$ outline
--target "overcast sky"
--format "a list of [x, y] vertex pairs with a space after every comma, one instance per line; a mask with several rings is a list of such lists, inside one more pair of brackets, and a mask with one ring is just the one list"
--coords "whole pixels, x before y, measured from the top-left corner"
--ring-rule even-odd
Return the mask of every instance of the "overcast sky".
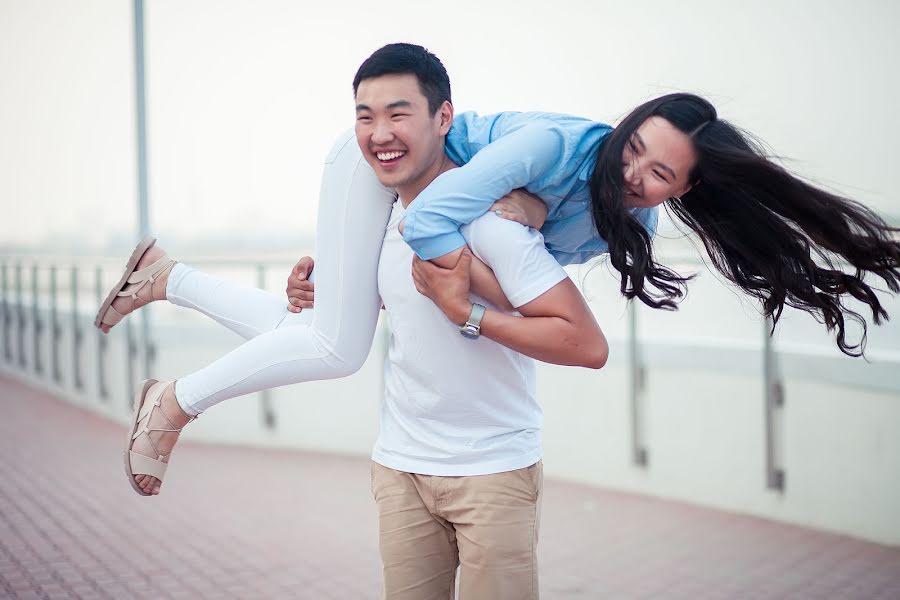
[[[900, 215], [900, 202], [895, 191], [900, 123], [896, 107], [900, 83], [896, 63], [900, 48], [898, 3], [875, 0], [854, 3], [804, 0], [790, 2], [666, 1], [573, 1], [349, 2], [152, 0], [146, 3], [146, 30], [151, 226], [161, 238], [297, 238], [313, 234], [321, 161], [335, 136], [354, 122], [350, 80], [362, 59], [386, 42], [409, 41], [426, 45], [443, 60], [451, 76], [456, 111], [545, 110], [574, 113], [610, 123], [649, 97], [676, 90], [702, 93], [716, 103], [721, 115], [758, 134], [798, 172], [888, 213]], [[99, 246], [118, 236], [129, 238], [136, 227], [135, 123], [131, 2], [124, 0], [0, 0], [0, 245], [40, 243], [60, 237]]]

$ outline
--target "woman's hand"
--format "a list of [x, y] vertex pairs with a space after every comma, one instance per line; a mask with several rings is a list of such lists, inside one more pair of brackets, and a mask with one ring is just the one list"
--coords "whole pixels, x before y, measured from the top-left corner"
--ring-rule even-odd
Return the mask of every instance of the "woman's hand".
[[314, 284], [308, 280], [309, 275], [312, 271], [314, 267], [314, 260], [308, 256], [300, 259], [293, 268], [288, 278], [287, 282], [286, 293], [288, 297], [288, 311], [296, 313], [301, 312], [303, 308], [311, 308], [314, 304]]
[[548, 212], [546, 204], [538, 197], [528, 192], [522, 187], [511, 192], [492, 205], [490, 210], [499, 216], [506, 219], [511, 220], [535, 229], [540, 229], [545, 222]]

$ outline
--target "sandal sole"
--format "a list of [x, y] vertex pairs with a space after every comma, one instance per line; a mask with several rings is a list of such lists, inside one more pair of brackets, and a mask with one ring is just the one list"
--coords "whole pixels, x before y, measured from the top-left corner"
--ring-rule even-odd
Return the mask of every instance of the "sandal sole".
[[128, 432], [125, 445], [124, 460], [125, 469], [129, 482], [134, 490], [139, 494], [143, 496], [151, 496], [154, 494], [144, 492], [136, 482], [132, 470], [129, 453], [131, 451], [133, 442], [132, 438], [138, 426], [138, 418], [143, 400], [151, 387], [159, 381], [152, 379], [146, 379], [141, 385], [135, 395], [134, 400], [134, 407], [132, 419], [132, 425]]
[[99, 329], [101, 326], [103, 318], [120, 291], [125, 287], [128, 279], [134, 272], [138, 263], [145, 253], [154, 245], [157, 240], [153, 237], [148, 235], [143, 238], [134, 249], [125, 267], [123, 275], [119, 281], [111, 290], [104, 301], [101, 305], [94, 322], [95, 327]]

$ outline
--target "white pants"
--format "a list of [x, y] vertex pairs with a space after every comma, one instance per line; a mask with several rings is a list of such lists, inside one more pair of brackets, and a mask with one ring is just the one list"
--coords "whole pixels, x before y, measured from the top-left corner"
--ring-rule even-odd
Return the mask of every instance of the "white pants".
[[190, 415], [196, 415], [224, 400], [274, 387], [307, 381], [338, 378], [352, 374], [362, 366], [371, 347], [380, 307], [380, 299], [377, 287], [377, 267], [386, 226], [396, 194], [380, 184], [359, 150], [354, 134], [351, 130], [340, 137], [326, 160], [321, 188], [316, 243], [315, 309], [294, 313], [287, 310], [287, 299], [258, 289], [239, 286], [179, 263], [170, 272], [166, 290], [169, 302], [199, 311], [246, 338], [247, 342], [208, 366], [176, 381], [176, 397], [183, 410]]

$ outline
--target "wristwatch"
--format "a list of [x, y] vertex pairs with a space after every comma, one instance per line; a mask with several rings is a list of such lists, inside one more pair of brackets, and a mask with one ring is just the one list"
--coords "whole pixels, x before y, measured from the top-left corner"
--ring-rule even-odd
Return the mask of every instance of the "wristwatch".
[[480, 335], [480, 328], [482, 319], [485, 312], [485, 306], [474, 302], [469, 316], [466, 322], [460, 326], [460, 331], [461, 335], [469, 339], [478, 339]]

